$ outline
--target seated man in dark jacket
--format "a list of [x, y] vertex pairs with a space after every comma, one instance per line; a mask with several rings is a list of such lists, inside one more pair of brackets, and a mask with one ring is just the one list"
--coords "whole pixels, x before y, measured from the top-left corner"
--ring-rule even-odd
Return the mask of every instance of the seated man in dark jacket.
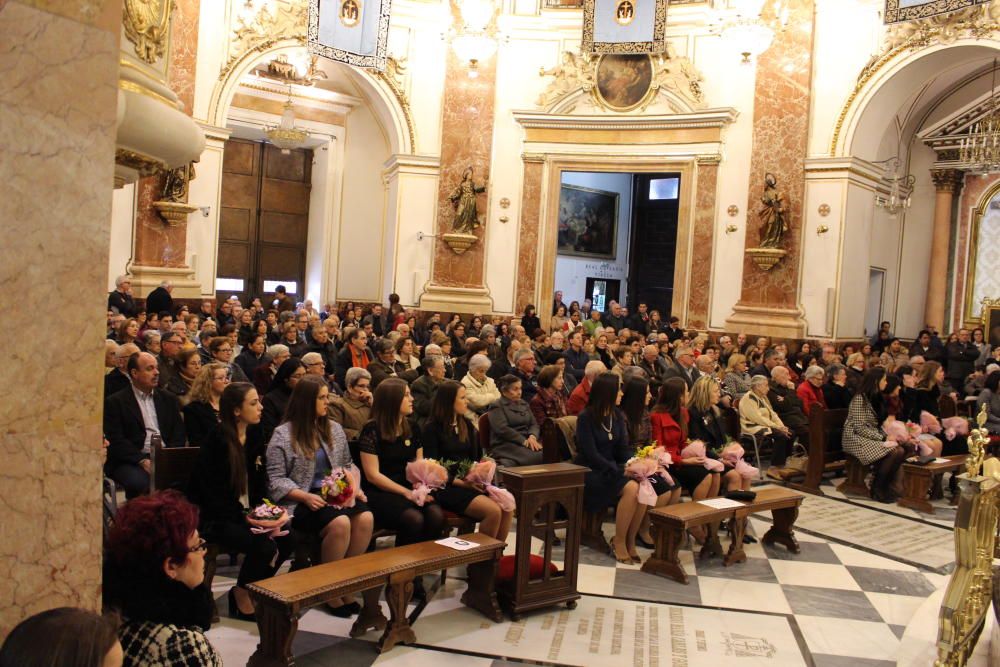
[[104, 382], [104, 395], [105, 399], [122, 390], [131, 386], [131, 382], [128, 374], [127, 365], [130, 357], [140, 351], [139, 347], [133, 343], [126, 343], [118, 348], [115, 354], [115, 368], [105, 375]]
[[438, 387], [445, 379], [445, 365], [443, 356], [425, 356], [421, 363], [421, 368], [425, 373], [411, 383], [410, 389], [413, 400], [413, 412], [410, 419], [413, 424], [419, 427], [429, 418], [434, 397]]
[[167, 448], [185, 446], [186, 436], [179, 403], [176, 397], [157, 388], [159, 373], [156, 358], [149, 353], [137, 353], [130, 357], [127, 366], [132, 385], [106, 398], [104, 412], [104, 434], [109, 443], [105, 474], [124, 487], [128, 499], [149, 492], [150, 476], [150, 443], [153, 435], [158, 434]]
[[768, 398], [773, 408], [787, 428], [793, 432], [798, 438], [799, 442], [808, 448], [809, 434], [809, 427], [808, 418], [805, 414], [802, 402], [790, 378], [790, 374], [787, 368], [783, 366], [775, 366], [771, 371], [771, 378]]

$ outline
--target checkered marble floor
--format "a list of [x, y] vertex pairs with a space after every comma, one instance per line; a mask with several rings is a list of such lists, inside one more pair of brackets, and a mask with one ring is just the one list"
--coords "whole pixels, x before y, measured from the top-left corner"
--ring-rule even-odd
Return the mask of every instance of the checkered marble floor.
[[[739, 664], [810, 664], [819, 667], [890, 667], [896, 665], [896, 653], [905, 628], [924, 599], [948, 582], [946, 575], [846, 544], [797, 531], [802, 553], [793, 555], [780, 546], [765, 547], [758, 543], [746, 545], [747, 562], [726, 568], [719, 559], [699, 561], [689, 547], [681, 551], [681, 561], [690, 579], [687, 585], [640, 571], [640, 566], [619, 564], [609, 555], [582, 546], [578, 588], [582, 594], [608, 600], [622, 600], [726, 612], [745, 612], [786, 618], [802, 650], [802, 661], [790, 663], [772, 660]], [[502, 646], [484, 646], [473, 654], [432, 645], [398, 648], [381, 657], [374, 651], [374, 633], [359, 639], [347, 639], [351, 621], [335, 618], [321, 610], [311, 610], [303, 617], [294, 648], [297, 665], [335, 664], [344, 667], [406, 663], [406, 667], [461, 665], [526, 664], [506, 656]], [[257, 633], [255, 625], [226, 618], [208, 634], [229, 665], [243, 665], [256, 646]], [[876, 520], [886, 512], [916, 523], [947, 524], [954, 516], [946, 501], [936, 503], [940, 512], [932, 518], [892, 505], [844, 497], [827, 483], [822, 490], [832, 499], [861, 508]], [[465, 584], [455, 571], [444, 588], [436, 591], [425, 608], [410, 607], [419, 642], [422, 627], [434, 627], [436, 610], [454, 608]], [[224, 594], [234, 582], [235, 567], [222, 566], [213, 586], [224, 617], [226, 609]], [[751, 517], [748, 533], [759, 536], [769, 528], [766, 514]], [[601, 666], [634, 664], [630, 655], [619, 661], [601, 659]], [[548, 662], [543, 650], [530, 664], [574, 664]], [[428, 576], [424, 581], [429, 590], [434, 590], [438, 580]], [[605, 535], [614, 532], [610, 521], [604, 525]], [[533, 543], [533, 552], [541, 551], [541, 542]], [[511, 534], [507, 553], [514, 551]], [[728, 537], [723, 533], [723, 547], [728, 546]], [[651, 552], [640, 548], [643, 559]]]

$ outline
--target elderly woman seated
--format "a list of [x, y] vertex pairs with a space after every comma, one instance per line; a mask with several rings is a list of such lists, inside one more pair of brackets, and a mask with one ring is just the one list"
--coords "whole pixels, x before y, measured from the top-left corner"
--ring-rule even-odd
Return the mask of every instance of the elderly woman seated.
[[358, 367], [347, 369], [345, 376], [346, 388], [344, 396], [337, 396], [332, 393], [329, 394], [329, 415], [332, 420], [340, 424], [349, 440], [353, 440], [357, 438], [362, 428], [370, 419], [373, 396], [371, 389], [371, 374], [365, 369]]
[[468, 373], [462, 378], [461, 383], [466, 389], [466, 397], [469, 407], [477, 414], [484, 414], [493, 403], [500, 399], [501, 395], [493, 378], [486, 375], [492, 364], [488, 356], [477, 354], [471, 357], [468, 362]]
[[723, 386], [725, 391], [728, 395], [732, 396], [734, 400], [742, 398], [750, 389], [750, 377], [748, 371], [748, 364], [746, 356], [737, 353], [731, 355], [727, 363], [726, 372], [723, 379]]
[[516, 375], [504, 375], [497, 383], [502, 397], [488, 411], [490, 430], [490, 454], [500, 465], [509, 466], [535, 465], [543, 463], [542, 446], [539, 439], [540, 429], [527, 402], [522, 399], [522, 382]]
[[770, 444], [772, 451], [771, 464], [767, 471], [767, 476], [780, 480], [785, 480], [796, 472], [785, 467], [791, 443], [792, 433], [783, 423], [768, 399], [769, 379], [762, 375], [756, 375], [751, 378], [750, 384], [751, 388], [741, 400], [739, 405], [740, 423], [742, 432]]

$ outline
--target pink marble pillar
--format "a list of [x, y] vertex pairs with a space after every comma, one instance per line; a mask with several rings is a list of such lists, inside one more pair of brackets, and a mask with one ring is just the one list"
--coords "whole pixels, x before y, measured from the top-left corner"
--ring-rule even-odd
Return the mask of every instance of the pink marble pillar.
[[531, 155], [523, 155], [524, 168], [521, 207], [516, 289], [514, 313], [523, 313], [525, 306], [529, 304], [536, 304], [540, 301], [537, 297], [536, 292], [538, 253], [538, 240], [540, 232], [541, 194], [541, 181], [543, 173], [543, 160], [541, 156]]
[[[754, 333], [794, 338], [804, 336], [805, 326], [799, 301], [799, 282], [805, 177], [804, 162], [807, 153], [815, 12], [815, 0], [793, 0], [785, 3], [788, 11], [788, 27], [777, 32], [770, 48], [758, 57], [757, 64], [747, 228], [745, 243], [747, 248], [757, 247], [761, 239], [758, 217], [766, 172], [774, 174], [780, 191], [784, 194], [789, 228], [785, 235], [782, 248], [788, 253], [779, 263], [768, 271], [759, 268], [748, 254], [744, 259], [742, 292], [740, 299], [727, 323], [730, 327]], [[764, 20], [774, 20], [777, 0], [767, 0], [762, 13]]]
[[690, 283], [688, 292], [689, 300], [686, 324], [691, 327], [705, 330], [709, 324], [709, 300], [711, 289], [712, 268], [715, 222], [715, 198], [718, 179], [719, 162], [717, 158], [711, 160], [699, 161], [696, 178], [696, 196], [694, 217]]
[[928, 279], [928, 286], [925, 307], [925, 322], [943, 332], [946, 328], [946, 299], [948, 282], [949, 251], [952, 223], [953, 199], [962, 187], [964, 173], [955, 169], [938, 169], [931, 172], [936, 191], [932, 245]]

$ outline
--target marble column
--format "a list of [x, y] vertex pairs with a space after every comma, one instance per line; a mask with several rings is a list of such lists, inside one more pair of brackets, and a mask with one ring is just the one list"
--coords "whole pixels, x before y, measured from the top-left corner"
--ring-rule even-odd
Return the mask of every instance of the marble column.
[[[765, 174], [775, 174], [779, 190], [784, 194], [786, 217], [789, 226], [781, 247], [787, 254], [770, 271], [759, 268], [748, 254], [744, 259], [742, 293], [732, 315], [727, 321], [727, 328], [748, 333], [790, 338], [803, 337], [806, 328], [799, 296], [805, 170], [804, 165], [808, 144], [815, 9], [815, 0], [791, 0], [785, 4], [788, 12], [787, 28], [776, 33], [771, 47], [757, 58], [757, 63], [747, 227], [745, 241], [747, 249], [757, 247], [761, 239], [760, 223], [756, 216], [764, 189]], [[777, 0], [767, 0], [761, 15], [767, 22], [775, 19]]]
[[[539, 154], [527, 154], [522, 154], [523, 168], [523, 185], [522, 189], [516, 288], [514, 310], [516, 314], [523, 313], [527, 304], [538, 304], [547, 300], [538, 298], [536, 289], [538, 264], [538, 240], [540, 232], [542, 179], [544, 168], [544, 157]], [[544, 308], [539, 308], [543, 317], [547, 316], [551, 312]]]
[[[492, 300], [485, 285], [486, 230], [489, 192], [477, 196], [480, 226], [472, 232], [479, 240], [458, 255], [441, 237], [453, 231], [455, 208], [450, 198], [461, 182], [465, 171], [471, 167], [475, 184], [489, 185], [494, 119], [496, 55], [478, 64], [478, 77], [469, 77], [467, 63], [460, 59], [449, 46], [446, 58], [446, 83], [443, 101], [439, 184], [435, 247], [430, 282], [420, 299], [421, 309], [471, 313], [492, 310]], [[461, 20], [453, 6], [453, 12], [457, 27]]]
[[[107, 278], [115, 152], [121, 0], [82, 0], [55, 2], [11, 0], [0, 4], [0, 123], [0, 181], [5, 185], [0, 210], [7, 232], [0, 246], [0, 281], [8, 298], [0, 340], [7, 357], [0, 371], [0, 507], [0, 642], [21, 619], [43, 610], [67, 605], [99, 610], [101, 575], [102, 390]], [[55, 306], [64, 325], [46, 327], [44, 346], [21, 344], [19, 333], [38, 326], [39, 314]]]
[[946, 323], [946, 300], [948, 281], [949, 255], [954, 197], [960, 192], [965, 174], [958, 169], [937, 169], [930, 171], [936, 190], [932, 243], [924, 321], [944, 332]]
[[[141, 178], [137, 184], [137, 197], [134, 232], [133, 292], [136, 297], [144, 297], [164, 280], [171, 280], [174, 284], [174, 298], [201, 298], [200, 283], [187, 263], [188, 221], [168, 224], [153, 206], [153, 202], [162, 199], [165, 175], [157, 174]], [[177, 97], [183, 112], [190, 116], [193, 110], [198, 38], [200, 0], [175, 0], [171, 17], [169, 59], [166, 65], [166, 80], [162, 81]]]
[[690, 284], [688, 290], [689, 297], [686, 321], [688, 326], [703, 329], [708, 328], [715, 228], [716, 208], [715, 200], [720, 159], [717, 155], [698, 160], [696, 176], [696, 193], [694, 217]]

